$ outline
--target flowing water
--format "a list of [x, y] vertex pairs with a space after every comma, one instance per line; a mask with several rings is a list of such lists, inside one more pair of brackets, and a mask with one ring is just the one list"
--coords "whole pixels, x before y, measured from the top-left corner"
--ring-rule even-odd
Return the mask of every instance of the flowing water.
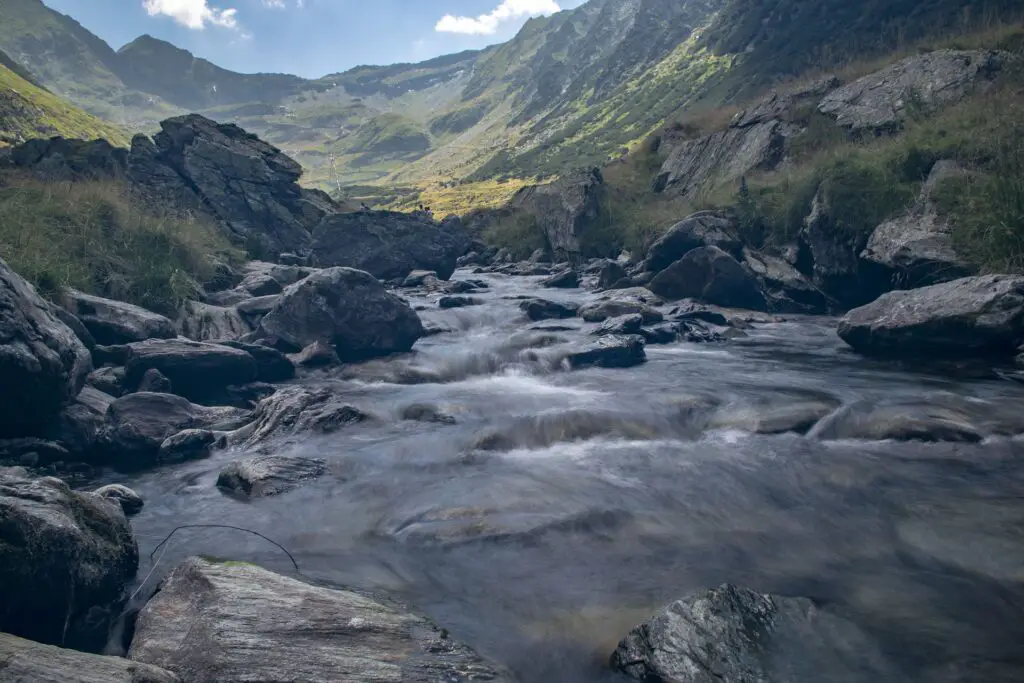
[[[310, 579], [398, 595], [486, 655], [509, 666], [527, 683], [621, 680], [604, 666], [618, 639], [663, 604], [696, 590], [730, 581], [767, 592], [813, 597], [877, 636], [915, 681], [1024, 681], [1024, 441], [999, 434], [1024, 417], [1024, 385], [1000, 377], [952, 378], [948, 374], [862, 359], [847, 350], [834, 333], [834, 320], [807, 320], [756, 325], [747, 337], [713, 345], [648, 346], [648, 363], [632, 369], [566, 371], [559, 362], [563, 342], [584, 339], [594, 327], [575, 319], [538, 325], [581, 329], [531, 330], [514, 297], [527, 295], [581, 302], [596, 294], [538, 290], [536, 278], [483, 277], [490, 285], [482, 306], [441, 311], [434, 296], [411, 296], [425, 321], [454, 331], [422, 340], [412, 356], [299, 380], [329, 387], [381, 421], [280, 445], [280, 452], [326, 458], [331, 474], [278, 497], [243, 502], [221, 494], [214, 485], [219, 469], [238, 452], [117, 480], [138, 489], [147, 505], [134, 522], [147, 575], [150, 550], [178, 524], [228, 523], [258, 530], [288, 548]], [[793, 434], [751, 434], [751, 419], [771, 410], [808, 402], [902, 407], [958, 405], [993, 435], [978, 443], [901, 443], [885, 441], [826, 441]], [[292, 569], [286, 555], [257, 538], [235, 532], [183, 530], [170, 541], [148, 585], [188, 554], [204, 554], [256, 562], [283, 572]], [[455, 424], [403, 421], [401, 412], [412, 404], [428, 404], [454, 417]]]

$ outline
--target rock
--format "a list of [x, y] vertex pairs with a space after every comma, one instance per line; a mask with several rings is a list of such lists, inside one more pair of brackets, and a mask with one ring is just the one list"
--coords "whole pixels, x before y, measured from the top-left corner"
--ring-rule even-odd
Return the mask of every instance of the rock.
[[555, 288], [574, 289], [580, 287], [580, 276], [574, 269], [569, 269], [558, 272], [551, 276], [540, 282], [540, 286], [547, 288]]
[[90, 386], [85, 386], [73, 402], [61, 411], [46, 433], [47, 438], [61, 444], [74, 458], [84, 461], [91, 461], [99, 438], [106, 424], [106, 413], [114, 398]]
[[104, 367], [89, 374], [86, 381], [87, 385], [116, 398], [120, 396], [124, 393], [124, 384], [125, 372], [123, 367]]
[[177, 325], [181, 335], [196, 341], [232, 340], [239, 339], [253, 330], [236, 307], [222, 307], [193, 301], [185, 304], [180, 314]]
[[154, 338], [160, 339], [173, 338], [177, 335], [174, 324], [166, 317], [134, 305], [90, 295], [74, 290], [67, 290], [64, 294], [65, 304], [70, 312], [80, 320], [99, 345], [118, 345]]
[[626, 270], [618, 261], [610, 260], [604, 260], [598, 272], [598, 286], [603, 289], [607, 289], [618, 288], [619, 283], [628, 277]]
[[800, 269], [812, 276], [813, 283], [828, 295], [847, 307], [860, 305], [870, 300], [880, 292], [878, 284], [865, 282], [860, 267], [859, 255], [866, 245], [865, 239], [852, 233], [839, 224], [840, 217], [835, 216], [830, 202], [828, 186], [824, 183], [818, 190], [812, 202], [812, 208], [799, 235], [803, 251], [809, 255], [811, 268]]
[[138, 513], [144, 507], [144, 502], [141, 496], [133, 490], [125, 486], [117, 484], [109, 484], [94, 490], [91, 494], [115, 503], [120, 506], [122, 510], [126, 515], [130, 515]]
[[667, 268], [691, 251], [700, 247], [713, 246], [733, 255], [738, 255], [743, 245], [736, 234], [735, 227], [730, 220], [711, 212], [706, 211], [694, 214], [673, 226], [651, 246], [644, 264], [646, 270], [653, 273], [658, 273]]
[[947, 406], [932, 404], [895, 405], [861, 401], [840, 408], [818, 422], [810, 432], [808, 437], [826, 440], [847, 439], [974, 443], [980, 442], [983, 438], [981, 431], [970, 421], [970, 417]]
[[202, 429], [186, 429], [166, 438], [160, 445], [157, 456], [158, 462], [163, 463], [177, 462], [208, 458], [213, 449], [220, 441], [223, 445], [223, 439], [218, 437], [214, 432]]
[[895, 683], [906, 680], [883, 656], [878, 645], [855, 625], [818, 607], [808, 599], [765, 595], [727, 584], [673, 603], [651, 620], [633, 629], [619, 645], [611, 658], [611, 667], [637, 680], [671, 683], [821, 683], [874, 683], [879, 680]]
[[763, 311], [767, 309], [767, 304], [753, 276], [748, 272], [731, 256], [717, 247], [710, 246], [694, 249], [657, 275], [650, 283], [651, 292], [668, 299], [694, 298], [700, 301], [726, 307], [749, 309]]
[[872, 278], [887, 283], [894, 289], [907, 289], [930, 285], [972, 275], [977, 271], [972, 265], [958, 255], [953, 247], [949, 220], [941, 215], [932, 197], [945, 180], [966, 173], [953, 161], [940, 161], [934, 165], [916, 203], [908, 212], [885, 221], [875, 229], [860, 256], [875, 272]]
[[528, 260], [532, 263], [552, 263], [551, 255], [543, 248], [538, 248], [533, 252]]
[[679, 340], [679, 323], [665, 323], [658, 325], [639, 329], [636, 333], [643, 337], [646, 344], [651, 345], [659, 345], [672, 344]]
[[640, 313], [635, 313], [608, 319], [602, 323], [600, 327], [592, 333], [597, 336], [639, 334], [644, 322], [643, 317]]
[[267, 295], [248, 299], [235, 304], [235, 308], [243, 317], [248, 322], [255, 324], [265, 315], [270, 312], [280, 299], [280, 295]]
[[427, 404], [413, 404], [405, 407], [402, 411], [401, 416], [403, 420], [452, 425], [456, 423], [456, 419], [451, 415], [441, 410], [435, 406]]
[[751, 406], [721, 410], [713, 416], [707, 427], [715, 429], [738, 429], [758, 434], [806, 433], [838, 407], [838, 400], [794, 400], [776, 404]]
[[405, 288], [428, 287], [437, 283], [440, 279], [435, 271], [421, 270], [414, 270], [403, 280], [402, 287]]
[[410, 350], [417, 339], [423, 336], [423, 327], [418, 317], [405, 301], [390, 293], [369, 273], [348, 268], [329, 268], [289, 287], [273, 310], [262, 319], [257, 335], [287, 350], [296, 351], [316, 341], [332, 344], [343, 361], [356, 360]]
[[[193, 683], [228, 683], [246, 681], [366, 683], [372, 681], [401, 681], [405, 683], [432, 683], [440, 681], [512, 681], [512, 676], [482, 659], [422, 617], [353, 592], [316, 586], [244, 563], [221, 563], [191, 558], [175, 569], [140, 614], [128, 658], [179, 673]], [[253, 656], [253, 652], [273, 652], [273, 657]]]
[[289, 358], [275, 349], [258, 344], [252, 344], [236, 341], [225, 341], [222, 345], [248, 352], [255, 360], [257, 365], [256, 380], [262, 382], [280, 382], [292, 379], [295, 375], [295, 366]]
[[286, 387], [260, 402], [254, 413], [252, 422], [231, 434], [231, 441], [245, 448], [252, 448], [272, 438], [283, 438], [311, 432], [325, 434], [333, 433], [346, 426], [371, 419], [369, 415], [350, 405], [341, 402], [327, 389], [311, 390], [300, 387]]
[[299, 252], [309, 247], [311, 229], [321, 218], [339, 209], [322, 193], [301, 189], [297, 183], [302, 171], [300, 165], [277, 149], [233, 124], [218, 124], [199, 115], [191, 114], [165, 120], [151, 142], [141, 135], [134, 138], [128, 162], [128, 177], [140, 192], [185, 210], [198, 210], [216, 219], [236, 243], [246, 245], [249, 252], [276, 256], [283, 252]]
[[[524, 187], [516, 193], [508, 203], [509, 209], [514, 213], [531, 217], [545, 236], [555, 262], [569, 262], [575, 264], [583, 259], [586, 236], [600, 225], [601, 215], [601, 197], [604, 190], [604, 181], [599, 169], [594, 168], [589, 170], [567, 174], [555, 181], [547, 184]], [[613, 254], [597, 254], [609, 257]]]
[[550, 319], [562, 319], [575, 317], [578, 310], [577, 304], [573, 303], [560, 303], [542, 299], [531, 299], [522, 302], [519, 306], [531, 321], [538, 321]]
[[70, 454], [64, 446], [56, 442], [44, 439], [32, 437], [24, 437], [12, 439], [0, 439], [0, 460], [8, 462], [16, 462], [27, 467], [35, 467], [41, 465], [47, 465], [58, 462], [67, 462], [70, 458]]
[[97, 345], [91, 349], [91, 353], [94, 365], [94, 367], [100, 368], [107, 365], [122, 366], [127, 362], [130, 348], [126, 345]]
[[870, 304], [851, 311], [839, 322], [838, 335], [855, 350], [865, 353], [916, 357], [922, 354], [1012, 358], [1024, 337], [1024, 276], [1004, 275], [988, 275], [964, 278], [915, 290], [889, 292]]
[[34, 642], [6, 634], [0, 634], [0, 659], [3, 663], [4, 680], [10, 683], [182, 683], [177, 676], [159, 668], [117, 657], [95, 655]]
[[750, 107], [736, 114], [730, 124], [730, 128], [743, 128], [770, 121], [783, 119], [799, 106], [810, 104], [817, 105], [822, 97], [833, 91], [842, 84], [838, 77], [830, 75], [813, 81], [780, 90], [774, 90]]
[[409, 214], [389, 211], [362, 211], [328, 216], [318, 224], [313, 232], [312, 252], [314, 263], [322, 268], [342, 266], [370, 272], [376, 278], [387, 280], [407, 277], [411, 272], [421, 270], [434, 271], [441, 280], [448, 280], [455, 270], [458, 257], [465, 253], [469, 245], [469, 237], [458, 218], [439, 223], [422, 213]]
[[795, 268], [784, 259], [744, 248], [742, 252], [743, 256], [743, 264], [757, 278], [760, 288], [764, 292], [771, 310], [778, 313], [819, 314], [827, 314], [834, 307], [830, 299]]
[[293, 357], [294, 364], [309, 368], [331, 366], [341, 364], [338, 355], [333, 347], [319, 341], [316, 341], [306, 347], [299, 353]]
[[899, 127], [908, 115], [929, 113], [958, 102], [979, 87], [987, 86], [1001, 70], [1008, 58], [1004, 53], [983, 50], [965, 51], [942, 49], [906, 58], [888, 67], [870, 74], [834, 91], [823, 98], [818, 108], [821, 113], [834, 117], [838, 124], [854, 131], [890, 131]]
[[608, 319], [625, 315], [640, 314], [643, 318], [644, 324], [651, 324], [661, 322], [664, 318], [663, 314], [649, 305], [635, 300], [623, 299], [614, 299], [592, 303], [582, 306], [578, 312], [579, 316], [587, 322], [603, 322]]
[[320, 477], [328, 472], [324, 459], [320, 459], [275, 455], [264, 455], [233, 462], [220, 471], [217, 481], [218, 487], [236, 494], [252, 498], [277, 495], [293, 489], [303, 481]]
[[97, 345], [96, 340], [82, 322], [76, 316], [59, 306], [51, 305], [50, 310], [57, 318], [71, 329], [75, 335], [86, 347], [91, 353]]
[[200, 401], [216, 395], [226, 386], [245, 383], [255, 380], [257, 375], [257, 363], [249, 353], [223, 345], [197, 342], [180, 339], [166, 340], [151, 340], [130, 344], [129, 357], [125, 367], [128, 386], [137, 385], [147, 370], [156, 369], [170, 380], [176, 393], [184, 397]]
[[64, 482], [53, 478], [31, 479], [5, 476], [0, 478], [0, 605], [0, 631], [45, 643], [63, 643], [69, 646], [98, 650], [105, 644], [109, 623], [118, 614], [124, 588], [135, 575], [138, 565], [138, 551], [128, 522], [118, 506], [95, 496], [73, 492]]
[[31, 286], [0, 260], [0, 387], [7, 388], [0, 392], [0, 438], [36, 435], [46, 428], [55, 415], [78, 395], [91, 368], [91, 358], [88, 350], [74, 332], [53, 313], [53, 307], [42, 299]]
[[472, 297], [458, 296], [445, 296], [440, 298], [438, 304], [441, 309], [449, 309], [467, 307], [480, 305], [482, 302], [478, 299]]
[[171, 381], [158, 370], [153, 367], [145, 371], [136, 389], [137, 392], [161, 393], [173, 394]]
[[566, 358], [570, 368], [577, 369], [593, 366], [608, 368], [626, 368], [635, 366], [646, 362], [646, 357], [643, 338], [635, 335], [625, 336], [610, 335], [582, 345], [568, 354]]
[[228, 386], [225, 390], [225, 402], [227, 405], [245, 408], [253, 408], [262, 400], [274, 394], [278, 390], [276, 386], [265, 382], [253, 382], [249, 384]]
[[89, 140], [70, 139], [58, 137], [31, 139], [11, 149], [9, 161], [14, 166], [30, 171], [43, 181], [68, 181], [88, 179], [108, 179], [122, 176], [126, 165], [127, 152], [103, 139]]

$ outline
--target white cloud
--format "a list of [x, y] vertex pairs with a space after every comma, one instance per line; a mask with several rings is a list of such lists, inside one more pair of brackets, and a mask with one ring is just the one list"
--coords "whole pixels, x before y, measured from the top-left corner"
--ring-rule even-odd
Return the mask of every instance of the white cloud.
[[178, 23], [191, 29], [202, 30], [208, 25], [212, 25], [236, 30], [241, 29], [236, 18], [237, 10], [232, 8], [224, 9], [212, 8], [207, 4], [207, 0], [143, 0], [143, 6], [150, 16], [164, 15], [172, 18]]
[[557, 12], [561, 9], [555, 0], [503, 0], [500, 5], [491, 12], [474, 17], [446, 15], [436, 23], [435, 31], [442, 32], [476, 35], [487, 35], [495, 33], [501, 24], [510, 20], [530, 16], [549, 15]]

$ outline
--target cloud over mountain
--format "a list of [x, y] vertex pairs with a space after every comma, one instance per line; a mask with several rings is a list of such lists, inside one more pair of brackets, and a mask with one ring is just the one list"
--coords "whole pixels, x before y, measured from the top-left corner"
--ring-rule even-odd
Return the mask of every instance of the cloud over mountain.
[[439, 32], [454, 33], [472, 35], [487, 35], [494, 34], [503, 23], [524, 17], [548, 15], [558, 12], [561, 8], [555, 0], [504, 0], [495, 9], [490, 12], [474, 17], [447, 14], [440, 19], [434, 29]]

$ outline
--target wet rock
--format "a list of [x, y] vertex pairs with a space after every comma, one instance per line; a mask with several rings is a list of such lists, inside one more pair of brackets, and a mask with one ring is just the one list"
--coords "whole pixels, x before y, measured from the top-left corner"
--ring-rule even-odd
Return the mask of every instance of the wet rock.
[[622, 281], [628, 278], [628, 274], [624, 266], [617, 261], [607, 259], [602, 262], [599, 268], [598, 275], [598, 286], [603, 289], [608, 289], [617, 288]]
[[87, 385], [116, 398], [120, 396], [124, 393], [124, 387], [125, 371], [123, 367], [104, 367], [89, 374], [86, 381]]
[[295, 375], [295, 366], [289, 358], [275, 349], [259, 344], [252, 344], [236, 341], [222, 342], [222, 345], [241, 350], [249, 354], [255, 359], [257, 367], [256, 380], [262, 382], [280, 382], [292, 379]]
[[735, 227], [730, 220], [711, 212], [706, 211], [691, 215], [673, 226], [649, 248], [644, 265], [646, 271], [657, 273], [667, 268], [694, 249], [707, 246], [714, 246], [730, 254], [739, 254], [742, 244], [736, 234]]
[[818, 607], [808, 599], [765, 595], [727, 584], [673, 603], [651, 620], [637, 627], [621, 642], [611, 658], [611, 667], [637, 680], [671, 683], [773, 682], [800, 683], [818, 683], [825, 680], [837, 683], [874, 683], [878, 681], [905, 681], [899, 671], [885, 660], [878, 645], [855, 625]]
[[458, 296], [445, 296], [440, 298], [438, 304], [441, 309], [449, 309], [467, 307], [480, 305], [482, 302], [478, 299], [472, 297]]
[[236, 494], [252, 498], [277, 495], [288, 491], [298, 486], [301, 482], [322, 476], [328, 472], [324, 459], [318, 459], [276, 455], [264, 455], [233, 462], [220, 471], [217, 481], [218, 487]]
[[766, 297], [771, 310], [779, 313], [826, 314], [834, 307], [829, 298], [794, 267], [782, 258], [744, 248], [743, 253], [743, 265], [753, 273]]
[[450, 294], [462, 294], [477, 291], [481, 289], [487, 289], [487, 285], [484, 283], [456, 280], [445, 283], [441, 283], [441, 287]]
[[53, 313], [53, 307], [41, 298], [31, 286], [0, 260], [0, 387], [17, 389], [0, 391], [0, 438], [38, 435], [61, 409], [78, 395], [91, 368], [91, 358], [88, 350], [74, 332]]
[[722, 407], [711, 419], [708, 426], [714, 429], [737, 429], [758, 434], [779, 434], [791, 432], [805, 434], [837, 408], [839, 402], [832, 400], [794, 400], [783, 403], [768, 405]]
[[297, 351], [318, 340], [333, 345], [343, 362], [410, 350], [417, 339], [423, 335], [423, 326], [417, 315], [404, 300], [390, 293], [369, 273], [348, 268], [331, 268], [319, 272], [288, 288], [275, 308], [262, 319], [257, 335], [286, 350]]
[[543, 299], [531, 299], [522, 302], [519, 306], [531, 321], [538, 321], [550, 319], [562, 319], [575, 317], [579, 309], [577, 304], [573, 303], [563, 303], [555, 302]]
[[61, 411], [46, 433], [46, 437], [60, 444], [76, 459], [84, 461], [92, 461], [97, 443], [106, 423], [106, 413], [114, 398], [90, 386], [85, 386], [73, 402]]
[[249, 324], [235, 307], [222, 307], [193, 301], [185, 303], [178, 321], [178, 328], [182, 336], [197, 341], [237, 340], [252, 331]]
[[166, 317], [134, 305], [90, 295], [74, 290], [67, 290], [64, 294], [65, 305], [85, 326], [98, 344], [105, 345], [125, 344], [153, 338], [174, 338], [177, 334], [174, 324]]
[[566, 359], [571, 369], [577, 369], [593, 366], [608, 368], [626, 368], [635, 366], [646, 362], [646, 357], [643, 338], [635, 335], [626, 336], [610, 335], [582, 345], [568, 354]]
[[456, 423], [456, 419], [451, 415], [432, 405], [419, 403], [406, 406], [401, 413], [402, 420], [446, 424], [451, 425]]
[[405, 278], [414, 271], [434, 271], [441, 280], [448, 280], [455, 270], [457, 259], [469, 248], [469, 237], [459, 219], [455, 218], [439, 223], [423, 212], [407, 213], [387, 211], [362, 211], [331, 215], [322, 220], [313, 231], [312, 255], [314, 263], [321, 267], [348, 267], [368, 272], [377, 278], [385, 280]]
[[[286, 683], [305, 681], [335, 681], [339, 683], [365, 683], [369, 681], [402, 681], [406, 683], [429, 683], [437, 681], [512, 681], [512, 676], [473, 653], [422, 617], [353, 592], [315, 586], [244, 563], [220, 563], [191, 558], [175, 569], [139, 615], [129, 658], [188, 676], [189, 681], [275, 681]], [[273, 652], [273, 657], [253, 656], [253, 652]]]
[[71, 329], [75, 335], [85, 346], [91, 352], [97, 346], [97, 342], [93, 336], [81, 321], [74, 315], [65, 309], [59, 306], [51, 305], [50, 310], [58, 319]]
[[554, 444], [583, 441], [601, 437], [635, 440], [649, 440], [658, 434], [652, 424], [641, 418], [612, 412], [585, 410], [565, 410], [517, 419], [505, 427], [487, 429], [477, 434], [469, 448], [473, 450], [504, 452], [520, 448], [536, 449], [549, 447]]
[[658, 325], [639, 329], [637, 333], [641, 335], [644, 339], [646, 344], [653, 345], [661, 345], [672, 344], [679, 340], [679, 329], [678, 324], [668, 323]]
[[53, 478], [31, 479], [0, 475], [0, 605], [0, 631], [45, 643], [62, 643], [72, 647], [98, 650], [105, 644], [110, 621], [117, 615], [125, 586], [135, 575], [138, 565], [138, 552], [129, 523], [118, 506], [95, 496], [73, 492], [64, 482]]
[[1001, 357], [1011, 359], [1024, 336], [1024, 276], [1004, 275], [988, 275], [966, 278], [909, 291], [893, 291], [865, 306], [851, 311], [839, 322], [838, 335], [853, 348], [863, 353], [913, 356], [919, 354]]
[[574, 270], [570, 269], [556, 273], [540, 282], [540, 286], [547, 288], [555, 288], [574, 289], [580, 287], [580, 279], [579, 274]]
[[126, 515], [132, 515], [138, 513], [144, 507], [144, 501], [142, 497], [133, 490], [125, 486], [118, 484], [110, 484], [101, 487], [93, 491], [91, 494], [117, 504]]
[[0, 659], [4, 664], [4, 680], [10, 683], [182, 683], [177, 676], [159, 668], [131, 661], [118, 657], [96, 655], [39, 643], [0, 633]]
[[870, 74], [832, 92], [824, 97], [817, 109], [822, 113], [835, 117], [837, 123], [854, 131], [883, 131], [898, 128], [908, 115], [932, 112], [960, 101], [977, 88], [987, 86], [1002, 69], [1009, 55], [993, 51], [962, 51], [942, 49], [904, 59], [888, 67]]
[[585, 322], [603, 322], [608, 319], [627, 315], [638, 314], [642, 316], [644, 324], [651, 324], [660, 322], [665, 318], [661, 312], [642, 302], [624, 299], [615, 299], [604, 301], [596, 302], [582, 306], [577, 313]]
[[979, 442], [985, 437], [967, 414], [948, 406], [927, 403], [908, 405], [881, 404], [862, 401], [840, 408], [821, 420], [809, 433], [810, 437], [825, 440], [835, 440], [844, 439], [974, 443]]
[[179, 339], [167, 340], [151, 340], [130, 344], [129, 358], [125, 366], [127, 386], [137, 385], [148, 370], [154, 369], [159, 371], [170, 380], [177, 394], [194, 400], [201, 401], [218, 394], [225, 386], [245, 383], [255, 380], [257, 375], [257, 365], [255, 360], [248, 352], [222, 345]]
[[231, 435], [231, 441], [246, 448], [254, 447], [272, 438], [282, 438], [310, 432], [324, 434], [333, 433], [349, 425], [372, 419], [369, 415], [350, 405], [343, 403], [327, 389], [312, 390], [299, 387], [286, 387], [260, 402], [254, 413], [252, 422]]
[[264, 382], [254, 382], [243, 385], [236, 385], [227, 387], [225, 391], [225, 404], [242, 408], [253, 408], [262, 400], [274, 394], [278, 390], [276, 386], [272, 384]]
[[642, 314], [636, 313], [608, 319], [602, 323], [598, 329], [592, 333], [597, 336], [616, 335], [629, 335], [639, 333], [644, 322]]
[[140, 381], [135, 390], [139, 392], [162, 393], [173, 393], [171, 381], [158, 370], [154, 368], [150, 368], [144, 372]]
[[218, 436], [212, 431], [200, 429], [186, 429], [166, 438], [160, 445], [157, 458], [160, 463], [167, 463], [208, 458], [214, 447], [224, 445], [224, 439]]
[[401, 286], [404, 288], [429, 287], [433, 285], [436, 286], [440, 281], [436, 272], [429, 270], [414, 270], [405, 277]]
[[657, 275], [650, 283], [651, 292], [668, 299], [693, 298], [704, 302], [722, 306], [764, 311], [767, 305], [754, 277], [731, 256], [717, 247], [709, 246], [694, 249]]
[[332, 366], [341, 364], [337, 353], [333, 347], [319, 341], [316, 341], [306, 347], [292, 358], [295, 365], [311, 368]]
[[513, 196], [508, 205], [513, 212], [528, 216], [536, 222], [537, 228], [543, 232], [554, 259], [560, 262], [575, 262], [581, 259], [583, 252], [582, 240], [599, 225], [601, 214], [601, 196], [604, 186], [603, 176], [598, 168], [566, 174], [554, 182], [541, 185], [524, 187]]

